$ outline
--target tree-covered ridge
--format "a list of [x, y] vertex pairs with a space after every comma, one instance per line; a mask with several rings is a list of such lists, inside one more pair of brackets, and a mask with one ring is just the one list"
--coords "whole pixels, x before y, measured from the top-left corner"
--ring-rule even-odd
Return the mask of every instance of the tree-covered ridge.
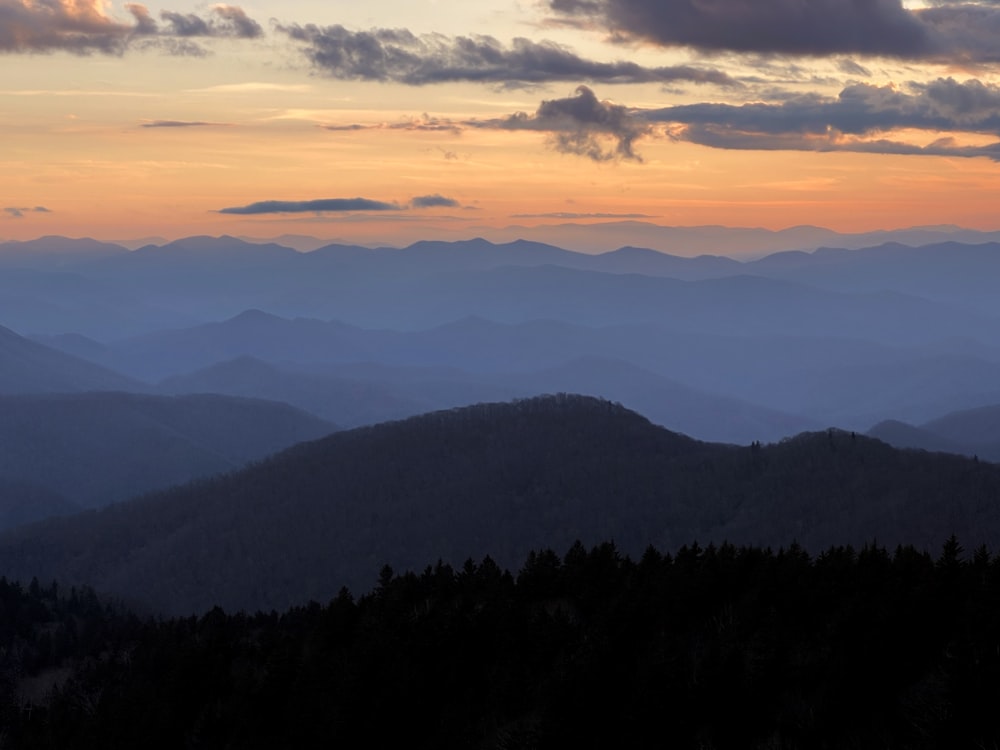
[[531, 553], [516, 577], [487, 559], [455, 568], [441, 563], [398, 576], [386, 566], [374, 591], [355, 600], [346, 590], [326, 604], [310, 603], [282, 613], [229, 614], [217, 608], [199, 617], [144, 621], [99, 603], [86, 591], [57, 597], [57, 589], [0, 582], [0, 721], [6, 746], [18, 748], [310, 748], [362, 743], [369, 747], [488, 748], [634, 747], [725, 748], [929, 748], [992, 747], [1000, 738], [994, 715], [1000, 695], [1000, 561], [981, 548], [968, 557], [952, 538], [937, 558], [909, 547], [835, 547], [811, 559], [802, 549], [687, 545], [671, 556], [651, 548], [634, 561], [610, 544], [572, 546], [562, 558], [550, 549]]
[[669, 550], [691, 541], [779, 546], [797, 542], [812, 554], [836, 544], [912, 544], [919, 550], [933, 549], [952, 532], [972, 547], [1000, 548], [1000, 467], [960, 457], [899, 450], [862, 436], [834, 430], [807, 434], [773, 445], [736, 446], [702, 443], [661, 428], [616, 404], [592, 398], [565, 395], [457, 409], [340, 433], [297, 446], [250, 468], [92, 513], [50, 521], [0, 535], [0, 569], [12, 577], [86, 584], [165, 614], [188, 614], [212, 608], [282, 610], [300, 601], [329, 599], [343, 586], [360, 592], [372, 585], [383, 562], [404, 571], [438, 558], [453, 565], [488, 554], [502, 566], [514, 568], [531, 549], [569, 547], [576, 538], [589, 545], [611, 539], [626, 553], [636, 556], [649, 544]]

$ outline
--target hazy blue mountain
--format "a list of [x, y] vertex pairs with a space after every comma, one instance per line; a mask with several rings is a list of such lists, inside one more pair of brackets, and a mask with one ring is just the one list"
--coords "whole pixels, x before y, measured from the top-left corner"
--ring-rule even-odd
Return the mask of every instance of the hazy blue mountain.
[[332, 598], [342, 585], [367, 591], [386, 562], [398, 571], [421, 567], [434, 558], [457, 565], [467, 558], [489, 554], [501, 566], [513, 567], [533, 548], [567, 549], [578, 538], [586, 545], [613, 538], [620, 551], [638, 556], [650, 542], [668, 551], [695, 540], [785, 546], [796, 540], [811, 551], [874, 540], [891, 548], [902, 542], [935, 551], [952, 531], [969, 547], [1000, 541], [1000, 467], [955, 456], [901, 451], [865, 437], [834, 431], [807, 434], [770, 446], [737, 447], [701, 443], [657, 427], [630, 411], [601, 400], [564, 396], [506, 404], [481, 405], [340, 433], [296, 447], [236, 473], [78, 516], [50, 521], [0, 535], [0, 566], [9, 577], [89, 583], [100, 589], [174, 613], [204, 611], [216, 604], [230, 610], [283, 608], [291, 603]]
[[281, 403], [217, 396], [168, 397], [94, 391], [90, 393], [0, 397], [0, 478], [8, 482], [18, 482], [42, 489], [85, 507], [102, 506], [170, 485], [231, 470], [300, 441], [317, 438], [337, 429], [331, 424]]
[[52, 517], [72, 514], [81, 511], [82, 507], [59, 494], [40, 485], [18, 480], [13, 480], [0, 476], [0, 531]]
[[797, 335], [859, 337], [896, 344], [910, 344], [963, 335], [997, 345], [1000, 334], [995, 318], [893, 292], [851, 294], [827, 291], [794, 283], [751, 276], [741, 276], [690, 282], [661, 277], [590, 272], [554, 266], [533, 267], [507, 267], [484, 271], [444, 273], [391, 288], [391, 294], [372, 294], [363, 299], [344, 300], [326, 295], [301, 294], [294, 304], [301, 310], [320, 310], [319, 317], [335, 318], [370, 328], [420, 329], [473, 315], [511, 324], [536, 319], [553, 319], [594, 326], [656, 322], [689, 333], [731, 335]]
[[927, 429], [896, 420], [885, 420], [871, 427], [866, 434], [870, 437], [878, 439], [897, 448], [923, 450], [927, 451], [949, 453], [963, 455], [967, 453], [965, 447]]
[[1000, 405], [994, 404], [949, 413], [916, 426], [899, 422], [883, 422], [872, 427], [869, 434], [897, 447], [910, 447], [962, 454], [1000, 463]]
[[950, 413], [927, 422], [922, 427], [957, 443], [963, 444], [980, 457], [993, 461], [1000, 461], [1000, 403]]
[[74, 239], [58, 236], [45, 236], [33, 240], [0, 242], [0, 268], [26, 268], [44, 270], [54, 270], [77, 266], [97, 259], [119, 257], [129, 251], [117, 244], [97, 241], [89, 238]]
[[[130, 334], [230, 317], [254, 307], [285, 317], [335, 318], [367, 327], [419, 330], [474, 314], [511, 323], [542, 317], [598, 325], [643, 322], [684, 325], [693, 332], [749, 333], [771, 327], [771, 334], [902, 336], [907, 340], [965, 336], [994, 343], [997, 314], [989, 280], [996, 277], [996, 245], [971, 246], [952, 243], [919, 248], [888, 245], [860, 250], [781, 254], [750, 264], [718, 256], [678, 257], [630, 246], [594, 256], [524, 239], [496, 245], [481, 238], [458, 242], [419, 242], [403, 249], [329, 245], [305, 254], [279, 244], [248, 242], [231, 237], [194, 237], [91, 258], [72, 265], [72, 275], [16, 268], [20, 276], [0, 282], [0, 319], [30, 333], [53, 334], [76, 332], [104, 341]], [[977, 306], [989, 316], [956, 309], [968, 305]]]
[[712, 226], [663, 226], [646, 221], [626, 220], [582, 224], [569, 221], [565, 223], [533, 226], [518, 225], [490, 231], [489, 238], [497, 243], [518, 239], [526, 239], [593, 253], [606, 251], [628, 245], [647, 247], [662, 252], [686, 256], [702, 254], [716, 254], [736, 257], [753, 258], [781, 251], [796, 250], [810, 251], [823, 246], [861, 248], [889, 242], [919, 245], [950, 241], [973, 243], [1000, 241], [1000, 232], [982, 232], [949, 225], [920, 227], [862, 233], [842, 233], [816, 226], [797, 226], [775, 231], [759, 228]]
[[452, 368], [400, 366], [370, 363], [309, 368], [306, 372], [271, 365], [251, 357], [242, 357], [163, 381], [159, 387], [166, 393], [208, 392], [284, 401], [347, 428], [407, 417], [429, 411], [470, 405], [485, 401], [528, 397], [567, 391], [616, 401], [654, 421], [700, 439], [727, 442], [770, 441], [822, 426], [816, 421], [697, 390], [619, 360], [590, 357], [575, 359], [556, 367], [529, 372], [473, 373]]
[[145, 386], [118, 373], [84, 360], [47, 347], [23, 337], [0, 325], [0, 394], [72, 392], [100, 390], [143, 390]]
[[942, 413], [1000, 402], [1000, 363], [967, 356], [939, 355], [930, 357], [910, 357], [901, 360], [877, 363], [858, 362], [831, 367], [804, 369], [775, 376], [772, 382], [757, 384], [747, 397], [758, 403], [812, 416], [838, 426], [863, 430], [876, 421], [895, 419], [918, 424]]
[[144, 296], [138, 288], [82, 274], [78, 271], [68, 272], [13, 268], [0, 272], [0, 322], [27, 335], [41, 334], [54, 335], [73, 332], [99, 338], [117, 338], [166, 327], [190, 326], [203, 320], [182, 309], [172, 309]]
[[[919, 422], [946, 412], [1000, 400], [1000, 354], [974, 341], [955, 339], [903, 347], [844, 337], [699, 334], [653, 324], [592, 327], [547, 319], [508, 325], [473, 316], [422, 331], [392, 332], [312, 319], [285, 319], [258, 311], [248, 311], [223, 322], [164, 332], [98, 346], [74, 338], [61, 343], [79, 355], [89, 349], [96, 361], [150, 381], [188, 374], [245, 356], [270, 364], [271, 370], [254, 374], [226, 368], [169, 387], [186, 392], [204, 390], [281, 399], [348, 425], [372, 422], [374, 417], [400, 417], [435, 408], [563, 390], [580, 390], [628, 403], [653, 418], [708, 439], [730, 440], [769, 439], [782, 436], [767, 428], [760, 435], [738, 432], [703, 432], [704, 423], [675, 424], [650, 409], [654, 403], [670, 404], [677, 400], [647, 398], [631, 404], [630, 381], [641, 375], [622, 367], [618, 385], [611, 376], [574, 381], [567, 363], [594, 360], [615, 360], [705, 395], [711, 401], [720, 397], [732, 399], [726, 408], [706, 407], [706, 414], [734, 414], [734, 400], [756, 413], [746, 424], [795, 426], [781, 435], [818, 425], [835, 425], [860, 431], [887, 417]], [[399, 367], [424, 371], [416, 380], [429, 381], [425, 368], [452, 368], [452, 373], [418, 385], [385, 373]], [[333, 375], [351, 382], [319, 382], [310, 378], [288, 379], [291, 372]], [[562, 383], [540, 377], [533, 382], [531, 373], [562, 368]], [[341, 369], [347, 366], [384, 366], [384, 372], [350, 373]], [[339, 394], [352, 392], [368, 394], [350, 409]], [[337, 418], [332, 410], [346, 407], [349, 417]]]
[[947, 242], [916, 247], [892, 243], [856, 250], [821, 248], [810, 254], [785, 253], [771, 256], [746, 265], [747, 271], [801, 282], [821, 288], [849, 292], [874, 292], [890, 289], [903, 293], [978, 309], [995, 316], [1000, 315], [1000, 296], [996, 292], [996, 279], [1000, 277], [1000, 243], [993, 242], [975, 245]]
[[362, 361], [375, 358], [376, 353], [400, 335], [387, 331], [369, 331], [337, 322], [306, 318], [286, 319], [257, 310], [248, 310], [224, 321], [187, 328], [162, 331], [111, 343], [102, 352], [100, 361], [117, 369], [148, 380], [154, 380], [199, 369], [231, 359], [247, 356], [274, 363], [291, 362], [341, 362]]
[[[416, 376], [413, 368], [385, 368], [377, 375], [370, 372], [363, 376], [347, 377], [331, 373], [301, 372], [279, 367], [248, 356], [242, 356], [189, 374], [170, 377], [160, 384], [160, 390], [171, 393], [217, 393], [282, 401], [345, 427], [358, 426], [407, 417], [433, 410], [471, 404], [485, 400], [527, 395], [528, 394], [477, 380], [469, 375], [433, 378]], [[399, 369], [405, 375], [387, 381], [385, 370]]]

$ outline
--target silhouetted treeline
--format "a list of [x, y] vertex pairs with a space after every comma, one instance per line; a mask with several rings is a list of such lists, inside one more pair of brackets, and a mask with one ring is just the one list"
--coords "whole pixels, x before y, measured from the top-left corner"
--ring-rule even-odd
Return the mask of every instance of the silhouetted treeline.
[[279, 613], [228, 614], [218, 608], [200, 617], [146, 621], [98, 602], [91, 592], [0, 582], [0, 732], [7, 748], [299, 748], [347, 746], [453, 748], [673, 747], [682, 748], [933, 748], [994, 747], [1000, 736], [994, 713], [1000, 702], [1000, 561], [981, 549], [967, 556], [953, 537], [937, 558], [909, 547], [832, 548], [813, 559], [797, 545], [784, 550], [691, 544], [669, 556], [651, 548], [636, 561], [620, 554], [611, 542], [588, 549], [577, 543], [562, 557], [549, 550], [532, 553], [516, 577], [487, 559], [455, 569], [442, 563], [399, 576], [386, 566], [375, 590], [356, 600], [345, 590], [326, 605], [312, 603]]

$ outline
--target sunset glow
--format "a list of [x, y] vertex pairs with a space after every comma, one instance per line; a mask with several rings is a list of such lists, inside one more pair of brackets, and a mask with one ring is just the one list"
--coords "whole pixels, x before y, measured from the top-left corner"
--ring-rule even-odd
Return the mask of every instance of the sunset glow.
[[371, 244], [404, 244], [418, 238], [466, 238], [508, 226], [635, 217], [667, 226], [718, 224], [773, 228], [809, 223], [847, 232], [928, 224], [956, 224], [988, 231], [1000, 227], [1000, 93], [997, 46], [1000, 6], [976, 2], [815, 3], [806, 13], [781, 0], [753, 3], [701, 3], [624, 0], [459, 3], [455, 1], [211, 5], [183, 0], [162, 7], [95, 0], [0, 0], [0, 170], [0, 239], [25, 239], [50, 234], [118, 239], [229, 234], [268, 237], [291, 233]]

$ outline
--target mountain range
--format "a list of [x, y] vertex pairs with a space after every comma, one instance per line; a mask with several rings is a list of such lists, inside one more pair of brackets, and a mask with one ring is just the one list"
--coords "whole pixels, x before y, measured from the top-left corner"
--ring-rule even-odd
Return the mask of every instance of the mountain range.
[[656, 426], [640, 416], [610, 402], [580, 396], [553, 396], [502, 404], [486, 404], [338, 433], [295, 447], [245, 469], [86, 514], [49, 520], [0, 534], [0, 564], [9, 576], [89, 584], [140, 606], [183, 615], [220, 605], [229, 610], [281, 608], [310, 599], [329, 600], [341, 586], [367, 591], [387, 562], [396, 570], [417, 569], [435, 558], [458, 566], [467, 558], [489, 554], [500, 566], [518, 566], [531, 549], [568, 549], [575, 541], [613, 540], [620, 550], [637, 556], [650, 544], [669, 550], [694, 541], [783, 546], [796, 542], [816, 554], [829, 546], [876, 540], [890, 547], [903, 542], [934, 550], [953, 532], [970, 547], [1000, 542], [1000, 467], [960, 457], [899, 450], [864, 436], [832, 430], [806, 434], [775, 445], [731, 446], [699, 442]]

